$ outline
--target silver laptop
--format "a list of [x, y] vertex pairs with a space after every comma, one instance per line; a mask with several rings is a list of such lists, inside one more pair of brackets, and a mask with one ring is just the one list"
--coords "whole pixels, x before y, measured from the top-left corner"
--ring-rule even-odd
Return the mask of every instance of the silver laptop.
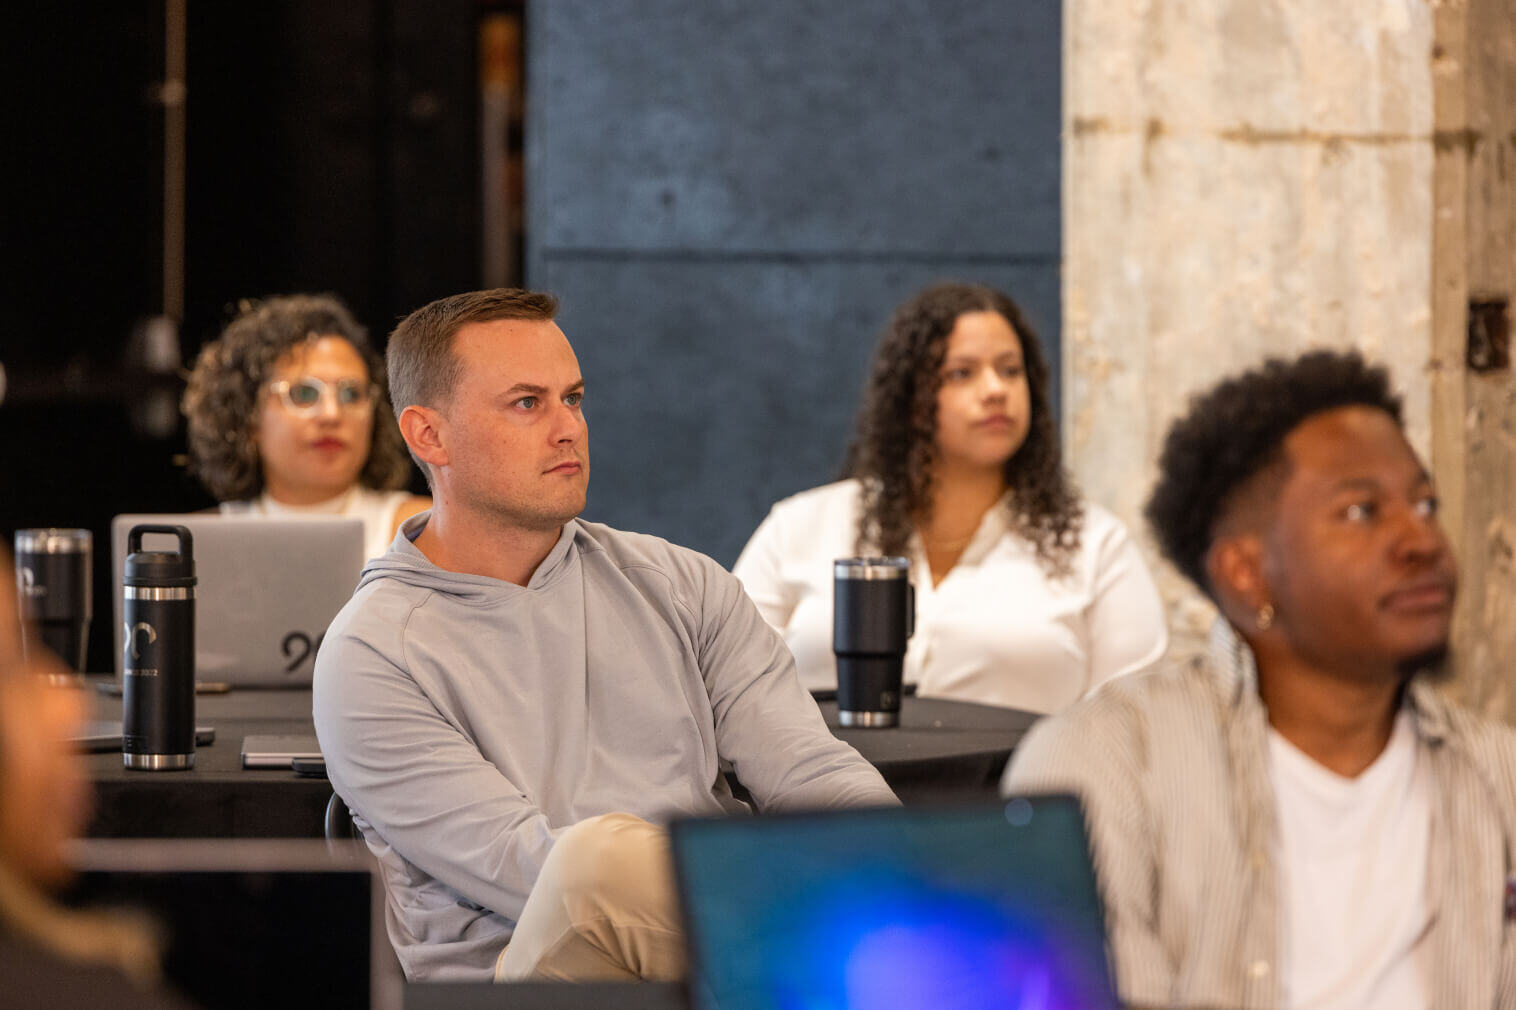
[[[365, 562], [363, 524], [358, 518], [233, 516], [213, 514], [122, 514], [112, 521], [115, 657], [118, 682], [122, 671], [122, 595], [120, 589], [129, 532], [133, 526], [148, 523], [186, 526], [192, 534], [196, 576], [196, 680], [203, 682], [223, 682], [240, 687], [304, 686], [310, 684], [315, 656], [328, 624], [351, 596]], [[147, 533], [141, 546], [145, 550], [175, 550], [174, 537]]]
[[70, 861], [79, 874], [66, 899], [77, 907], [129, 909], [145, 916], [157, 927], [166, 982], [196, 1005], [212, 1010], [328, 1010], [335, 1007], [399, 1010], [403, 990], [399, 967], [385, 934], [383, 886], [361, 846], [330, 848], [321, 840], [91, 840], [73, 842]]

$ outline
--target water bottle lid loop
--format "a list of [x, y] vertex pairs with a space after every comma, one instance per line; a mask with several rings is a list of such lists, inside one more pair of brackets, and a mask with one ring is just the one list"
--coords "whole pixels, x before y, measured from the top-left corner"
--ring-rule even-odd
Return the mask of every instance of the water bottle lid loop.
[[[123, 570], [123, 584], [127, 586], [193, 586], [197, 584], [193, 554], [193, 535], [186, 527], [179, 525], [144, 524], [133, 526], [128, 535], [128, 551]], [[157, 533], [175, 537], [179, 543], [177, 551], [142, 551], [142, 537], [148, 533]]]

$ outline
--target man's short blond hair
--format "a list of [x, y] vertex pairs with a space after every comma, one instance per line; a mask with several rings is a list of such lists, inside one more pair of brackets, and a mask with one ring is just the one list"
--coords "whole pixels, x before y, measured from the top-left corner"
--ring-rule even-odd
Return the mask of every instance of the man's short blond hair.
[[498, 288], [454, 295], [431, 302], [408, 315], [390, 335], [386, 356], [391, 398], [396, 414], [409, 405], [436, 406], [447, 402], [461, 375], [461, 363], [452, 350], [453, 339], [461, 328], [470, 323], [509, 319], [552, 321], [557, 313], [558, 299], [552, 294], [515, 288]]

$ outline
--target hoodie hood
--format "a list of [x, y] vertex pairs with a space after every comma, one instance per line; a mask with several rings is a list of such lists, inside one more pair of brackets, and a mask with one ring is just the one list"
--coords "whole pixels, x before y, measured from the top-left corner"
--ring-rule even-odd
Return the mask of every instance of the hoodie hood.
[[518, 594], [535, 592], [549, 586], [569, 568], [570, 552], [576, 538], [584, 533], [578, 519], [573, 519], [565, 524], [556, 543], [534, 572], [527, 586], [521, 586], [491, 577], [450, 571], [437, 566], [416, 547], [413, 541], [422, 532], [432, 511], [426, 510], [406, 520], [398, 530], [388, 552], [367, 562], [358, 584], [359, 590], [383, 579], [394, 579], [404, 584], [444, 594], [466, 604], [491, 605]]

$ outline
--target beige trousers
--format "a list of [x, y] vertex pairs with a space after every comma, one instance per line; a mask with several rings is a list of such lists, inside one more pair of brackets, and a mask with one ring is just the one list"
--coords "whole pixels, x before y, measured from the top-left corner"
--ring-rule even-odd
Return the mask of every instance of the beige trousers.
[[643, 979], [669, 981], [683, 979], [686, 963], [667, 832], [631, 814], [613, 813], [582, 821], [565, 830], [557, 839], [529, 896], [510, 941], [496, 963], [495, 981], [534, 980], [594, 981]]

